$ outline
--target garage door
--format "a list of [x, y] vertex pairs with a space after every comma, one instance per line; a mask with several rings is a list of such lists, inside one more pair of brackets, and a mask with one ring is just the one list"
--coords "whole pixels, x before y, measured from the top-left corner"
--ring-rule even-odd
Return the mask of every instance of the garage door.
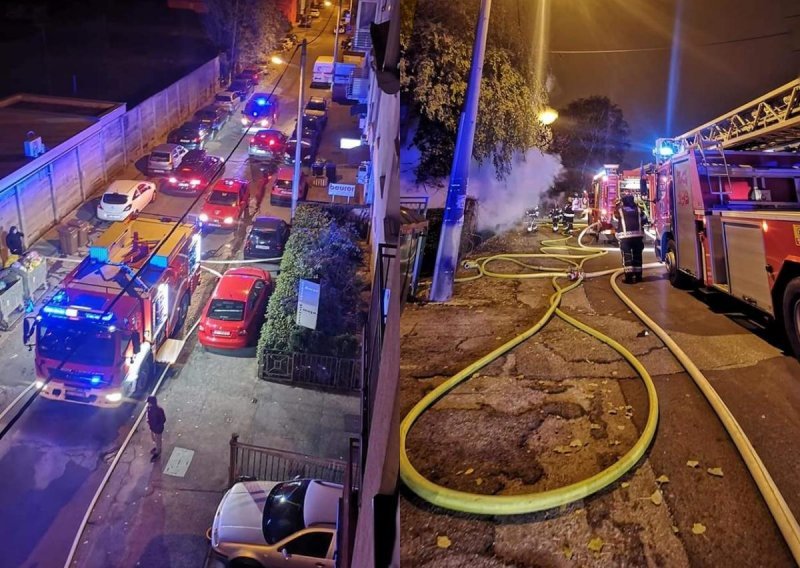
[[95, 190], [104, 185], [104, 180], [103, 151], [99, 135], [95, 135], [80, 144], [78, 148], [82, 177], [84, 185], [84, 192], [87, 197]]
[[124, 141], [122, 131], [121, 120], [117, 119], [103, 129], [103, 141], [105, 152], [105, 164], [107, 177], [112, 177], [123, 169], [124, 165]]
[[50, 186], [50, 180], [47, 174], [47, 167], [35, 173], [16, 186], [20, 201], [20, 205], [24, 222], [24, 230], [27, 242], [31, 242], [42, 234], [55, 223]]
[[62, 218], [81, 203], [81, 187], [76, 150], [73, 150], [53, 162], [53, 185], [56, 204], [56, 210], [59, 218]]
[[12, 226], [22, 227], [19, 220], [16, 202], [16, 194], [14, 186], [5, 190], [0, 193], [0, 236], [5, 237]]

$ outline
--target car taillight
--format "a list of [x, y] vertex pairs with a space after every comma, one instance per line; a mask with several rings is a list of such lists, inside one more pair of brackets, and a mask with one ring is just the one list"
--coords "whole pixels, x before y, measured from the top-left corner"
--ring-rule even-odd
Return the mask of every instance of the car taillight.
[[173, 177], [171, 177], [168, 179], [169, 183], [170, 183], [174, 184], [178, 182], [177, 178]]
[[273, 146], [275, 144], [275, 140], [271, 140], [273, 139], [269, 140], [269, 146]]
[[196, 179], [190, 181], [190, 185], [195, 186], [196, 186], [200, 185], [201, 181], [202, 180]]

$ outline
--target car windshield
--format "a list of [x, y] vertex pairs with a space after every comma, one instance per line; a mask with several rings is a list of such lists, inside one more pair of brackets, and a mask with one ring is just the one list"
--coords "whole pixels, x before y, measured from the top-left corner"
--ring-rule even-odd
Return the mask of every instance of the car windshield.
[[66, 320], [52, 320], [44, 317], [37, 326], [37, 348], [39, 353], [45, 357], [88, 365], [109, 366], [113, 364], [116, 351], [113, 337], [107, 333], [100, 335], [98, 330]]
[[170, 161], [170, 153], [166, 152], [152, 152], [150, 158], [151, 161], [158, 162], [165, 162], [165, 163]]
[[215, 100], [218, 102], [224, 103], [228, 103], [232, 102], [232, 96], [230, 95], [216, 95]]
[[236, 204], [238, 199], [238, 195], [236, 192], [220, 191], [212, 191], [208, 198], [208, 203], [212, 204], [221, 205], [232, 206]]
[[242, 321], [244, 317], [245, 302], [234, 300], [212, 299], [207, 316], [211, 319], [222, 321]]
[[238, 80], [231, 83], [231, 89], [234, 91], [242, 91], [247, 90], [247, 85], [244, 81]]
[[324, 111], [325, 109], [325, 105], [324, 101], [315, 101], [311, 100], [307, 105], [307, 110], [318, 111]]
[[126, 194], [112, 193], [104, 193], [102, 201], [107, 204], [117, 205], [124, 204], [128, 202], [128, 197]]
[[303, 511], [305, 496], [308, 488], [309, 480], [301, 480], [280, 483], [271, 490], [264, 508], [262, 523], [262, 528], [265, 539], [269, 544], [274, 544], [305, 527]]
[[275, 183], [275, 187], [281, 189], [290, 191], [292, 190], [293, 182], [292, 180], [277, 180]]

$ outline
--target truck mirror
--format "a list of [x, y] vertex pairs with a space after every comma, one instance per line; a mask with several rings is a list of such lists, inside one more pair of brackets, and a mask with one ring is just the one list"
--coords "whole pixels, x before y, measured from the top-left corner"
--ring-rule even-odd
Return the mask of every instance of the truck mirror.
[[33, 338], [37, 325], [36, 316], [25, 316], [23, 324], [23, 342], [26, 347], [27, 345], [29, 352], [35, 344], [35, 340], [30, 340]]

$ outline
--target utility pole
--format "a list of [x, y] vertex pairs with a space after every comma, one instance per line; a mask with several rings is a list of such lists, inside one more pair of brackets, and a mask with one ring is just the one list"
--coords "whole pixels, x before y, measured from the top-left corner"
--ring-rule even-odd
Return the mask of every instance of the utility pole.
[[294, 220], [299, 194], [299, 188], [301, 172], [301, 156], [303, 133], [303, 114], [304, 92], [305, 72], [307, 52], [307, 40], [303, 38], [301, 45], [299, 91], [297, 106], [296, 145], [295, 150], [295, 159], [292, 191], [291, 214], [291, 220]]
[[341, 20], [342, 4], [342, 0], [338, 0], [338, 8], [337, 17], [335, 25], [335, 39], [333, 57], [333, 73], [334, 77], [331, 83], [331, 88], [333, 91], [333, 87], [336, 74], [336, 68], [338, 59], [339, 39], [339, 23]]
[[430, 297], [431, 301], [444, 302], [452, 297], [455, 272], [457, 267], [463, 222], [469, 171], [475, 134], [480, 88], [488, 29], [491, 0], [482, 0], [477, 24], [470, 75], [463, 109], [461, 113], [449, 185]]
[[230, 75], [230, 80], [232, 80], [236, 73], [236, 45], [238, 29], [239, 13], [239, 0], [236, 0], [234, 11], [234, 18], [233, 27], [231, 48]]

